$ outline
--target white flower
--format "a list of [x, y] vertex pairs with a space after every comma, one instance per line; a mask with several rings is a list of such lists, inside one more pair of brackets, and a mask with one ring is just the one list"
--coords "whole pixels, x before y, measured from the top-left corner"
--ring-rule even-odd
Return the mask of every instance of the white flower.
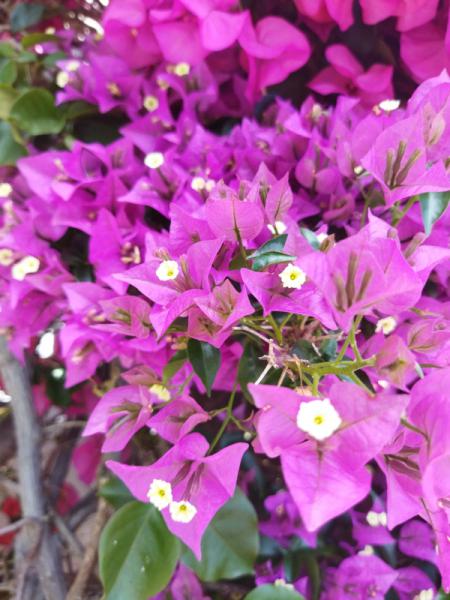
[[376, 324], [376, 330], [375, 328], [376, 333], [382, 332], [385, 335], [392, 333], [395, 329], [397, 325], [395, 318], [391, 316], [379, 319]]
[[5, 266], [10, 266], [14, 261], [14, 254], [12, 250], [7, 248], [1, 248], [0, 251], [0, 265]]
[[14, 280], [22, 281], [28, 274], [35, 273], [40, 269], [40, 263], [39, 259], [33, 256], [26, 256], [18, 262], [14, 264], [11, 270], [11, 274]]
[[174, 66], [173, 71], [176, 75], [181, 77], [189, 74], [190, 72], [190, 66], [188, 63], [184, 62], [180, 62]]
[[156, 275], [160, 281], [167, 281], [176, 279], [179, 273], [179, 267], [177, 262], [173, 260], [163, 260], [156, 270]]
[[55, 335], [53, 331], [46, 331], [41, 337], [39, 342], [36, 347], [36, 353], [39, 357], [43, 359], [47, 359], [51, 357], [54, 353], [55, 347]]
[[205, 184], [205, 188], [207, 192], [211, 192], [214, 187], [215, 187], [216, 183], [216, 181], [212, 179], [207, 179]]
[[418, 594], [414, 596], [413, 600], [433, 600], [434, 596], [435, 596], [433, 588], [428, 588], [430, 589], [423, 590]]
[[379, 108], [387, 112], [390, 112], [395, 110], [399, 108], [401, 103], [400, 100], [394, 99], [386, 99], [381, 102], [378, 105]]
[[291, 263], [289, 263], [279, 275], [283, 285], [283, 287], [287, 288], [300, 289], [306, 280], [306, 274], [298, 267]]
[[70, 79], [70, 78], [69, 74], [65, 71], [59, 71], [56, 76], [56, 83], [58, 87], [63, 88], [69, 83]]
[[280, 235], [284, 233], [287, 229], [287, 228], [286, 224], [282, 221], [274, 221], [276, 222], [272, 225], [273, 224], [268, 224], [267, 227], [272, 234], [275, 235]]
[[0, 389], [0, 402], [3, 403], [10, 403], [11, 401], [11, 396], [8, 395], [5, 391]]
[[316, 237], [319, 243], [320, 244], [325, 241], [328, 237], [328, 234], [324, 232], [316, 234]]
[[71, 61], [67, 63], [65, 67], [67, 71], [72, 72], [74, 72], [78, 70], [80, 66], [80, 62], [77, 60], [71, 60]]
[[382, 512], [378, 513], [374, 511], [369, 511], [366, 516], [366, 520], [368, 524], [372, 527], [384, 526], [385, 528], [387, 525], [387, 516], [386, 512]]
[[374, 555], [374, 550], [373, 546], [369, 545], [365, 545], [365, 547], [357, 553], [360, 555], [365, 556], [369, 556]]
[[171, 397], [170, 393], [166, 386], [165, 386], [161, 384], [153, 384], [149, 389], [151, 393], [152, 393], [158, 397], [161, 401], [168, 401], [172, 398]]
[[149, 95], [144, 98], [143, 103], [144, 108], [149, 112], [153, 112], [158, 109], [159, 105], [159, 101], [156, 96], [151, 95]]
[[274, 586], [279, 587], [287, 588], [288, 589], [294, 590], [294, 588], [293, 584], [289, 583], [287, 583], [285, 579], [281, 578], [277, 578], [274, 582]]
[[197, 192], [204, 190], [206, 185], [206, 181], [203, 177], [199, 176], [197, 176], [192, 179], [191, 184], [191, 188], [195, 191], [199, 191]]
[[164, 155], [160, 152], [152, 152], [148, 154], [147, 154], [144, 160], [144, 163], [148, 168], [153, 169], [157, 169], [161, 167], [164, 163]]
[[304, 431], [317, 440], [321, 441], [331, 436], [340, 426], [342, 421], [338, 413], [331, 403], [329, 399], [315, 400], [308, 402], [302, 402], [297, 417], [297, 426]]
[[148, 491], [147, 496], [150, 502], [160, 510], [162, 510], [171, 504], [172, 500], [172, 487], [170, 483], [166, 481], [159, 479], [154, 479], [151, 484]]
[[3, 182], [1, 183], [0, 184], [0, 197], [5, 198], [3, 197], [8, 197], [12, 192], [13, 191], [12, 187], [9, 183]]
[[197, 510], [194, 505], [187, 501], [184, 500], [179, 502], [171, 502], [169, 508], [170, 514], [173, 520], [177, 522], [185, 523], [189, 523], [196, 516]]

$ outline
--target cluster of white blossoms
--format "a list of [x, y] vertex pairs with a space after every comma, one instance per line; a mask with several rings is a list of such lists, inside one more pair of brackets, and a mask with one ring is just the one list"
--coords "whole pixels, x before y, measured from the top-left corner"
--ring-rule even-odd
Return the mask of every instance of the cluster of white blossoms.
[[368, 524], [372, 527], [384, 526], [385, 528], [387, 525], [387, 516], [386, 512], [381, 512], [369, 511], [366, 516], [366, 520]]
[[157, 169], [161, 167], [164, 163], [164, 155], [160, 152], [151, 152], [145, 156], [144, 163], [148, 168], [153, 169]]
[[26, 256], [12, 266], [11, 272], [12, 278], [18, 281], [22, 281], [29, 274], [36, 273], [40, 267], [40, 263], [39, 259], [35, 257], [30, 255], [31, 256]]
[[148, 491], [147, 496], [149, 500], [154, 506], [160, 510], [162, 510], [168, 507], [171, 517], [175, 522], [188, 523], [195, 517], [197, 510], [195, 506], [187, 500], [173, 501], [172, 487], [170, 483], [164, 480], [158, 479], [154, 479], [151, 484]]
[[388, 335], [394, 331], [397, 325], [397, 322], [394, 317], [390, 316], [388, 317], [382, 318], [377, 321], [375, 330], [377, 334], [381, 332], [385, 335]]
[[319, 399], [308, 402], [302, 402], [297, 415], [297, 426], [302, 430], [318, 441], [322, 441], [329, 437], [340, 427], [342, 420], [337, 411], [331, 403], [329, 399]]
[[283, 287], [287, 288], [300, 289], [306, 281], [306, 276], [305, 272], [295, 265], [290, 262], [279, 275], [282, 282]]
[[206, 179], [200, 176], [194, 176], [191, 182], [191, 188], [195, 191], [200, 192], [202, 191], [211, 192], [214, 187], [217, 183], [212, 179]]
[[287, 228], [286, 224], [282, 221], [278, 220], [273, 224], [268, 224], [267, 227], [272, 234], [275, 235], [280, 235], [286, 232]]
[[157, 278], [161, 281], [167, 281], [176, 279], [179, 273], [179, 267], [177, 262], [173, 260], [163, 260], [156, 270], [156, 274]]

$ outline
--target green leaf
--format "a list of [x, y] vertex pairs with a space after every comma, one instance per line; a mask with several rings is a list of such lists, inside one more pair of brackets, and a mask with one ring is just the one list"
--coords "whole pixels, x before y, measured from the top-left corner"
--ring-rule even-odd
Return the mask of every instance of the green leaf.
[[324, 361], [330, 361], [335, 360], [337, 353], [337, 338], [330, 338], [323, 341], [320, 345], [319, 350], [322, 357]]
[[309, 362], [321, 362], [323, 360], [318, 351], [313, 344], [313, 343], [304, 339], [298, 339], [293, 348], [293, 353], [300, 358]]
[[256, 271], [261, 271], [269, 265], [295, 261], [297, 256], [295, 256], [280, 252], [270, 252], [259, 256], [253, 260], [252, 269]]
[[34, 88], [27, 91], [17, 99], [11, 109], [10, 117], [15, 120], [20, 127], [32, 136], [59, 133], [64, 126], [64, 117], [62, 113], [54, 104], [53, 96], [45, 89]]
[[263, 353], [259, 348], [258, 350], [252, 342], [247, 342], [246, 344], [238, 366], [238, 381], [243, 392], [250, 397], [247, 389], [248, 383], [256, 381], [262, 372], [266, 365], [265, 361], [260, 358]]
[[53, 67], [58, 61], [63, 60], [67, 58], [67, 54], [65, 52], [61, 51], [57, 51], [49, 54], [44, 57], [42, 62], [44, 66], [49, 67]]
[[287, 234], [281, 235], [273, 238], [264, 244], [249, 256], [248, 258], [253, 261], [252, 268], [253, 270], [260, 271], [272, 264], [277, 264], [285, 262], [290, 262], [296, 259], [296, 257], [282, 252], [287, 239]]
[[315, 233], [310, 230], [306, 228], [300, 228], [300, 230], [305, 239], [307, 240], [311, 247], [315, 249], [315, 250], [319, 250], [320, 248], [320, 243]]
[[193, 339], [189, 339], [187, 350], [189, 361], [190, 361], [195, 372], [200, 378], [206, 388], [208, 396], [210, 395], [213, 383], [220, 366], [221, 358], [221, 354], [219, 350], [213, 346], [205, 342], [200, 341]]
[[44, 6], [36, 3], [19, 3], [15, 5], [10, 14], [10, 25], [12, 33], [16, 33], [29, 27], [36, 25], [42, 19], [44, 12]]
[[104, 484], [100, 486], [99, 495], [106, 499], [108, 503], [116, 509], [120, 508], [129, 502], [133, 500], [133, 497], [126, 486], [123, 484], [121, 480], [111, 475]]
[[59, 38], [56, 35], [39, 32], [34, 32], [36, 33], [32, 33], [24, 35], [21, 40], [21, 44], [23, 48], [28, 48], [32, 47], [37, 44], [40, 44], [53, 41], [58, 41]]
[[222, 579], [233, 579], [246, 575], [252, 574], [254, 570], [254, 564], [258, 555], [259, 545], [257, 517], [253, 506], [241, 491], [237, 490], [235, 496], [221, 508], [209, 525], [202, 540], [202, 562], [197, 561], [191, 551], [186, 549], [182, 557], [183, 562], [195, 571], [201, 580], [210, 582]]
[[12, 85], [15, 81], [17, 77], [18, 72], [17, 67], [14, 61], [9, 59], [1, 61], [0, 66], [0, 84]]
[[446, 209], [450, 201], [450, 192], [430, 192], [419, 195], [421, 207], [422, 219], [424, 225], [425, 233], [429, 235], [435, 222], [439, 219]]
[[12, 44], [8, 42], [0, 42], [0, 56], [3, 57], [12, 58], [16, 56], [16, 51]]
[[163, 383], [166, 384], [184, 365], [188, 359], [188, 355], [186, 350], [180, 350], [173, 356], [165, 366], [163, 370]]
[[151, 596], [158, 594], [170, 581], [178, 560], [180, 548], [178, 540], [169, 532], [159, 511], [150, 504], [130, 502], [118, 510], [108, 522], [101, 535], [99, 547], [99, 570], [105, 593], [105, 600], [123, 600], [127, 598], [135, 600], [146, 600]]
[[[10, 124], [6, 122], [0, 122], [0, 165], [14, 165], [19, 158], [26, 155], [27, 153], [26, 149], [14, 139]], [[0, 106], [1, 104], [1, 98], [0, 100]]]
[[18, 97], [18, 92], [14, 89], [8, 85], [0, 83], [0, 119], [8, 119], [10, 112], [11, 108], [14, 104]]
[[244, 600], [304, 600], [304, 597], [294, 590], [282, 585], [264, 585], [255, 589], [246, 596], [245, 596]]
[[258, 257], [264, 254], [272, 252], [281, 252], [284, 248], [287, 238], [287, 234], [283, 234], [275, 237], [271, 239], [267, 242], [260, 246], [256, 251], [251, 254], [248, 258], [253, 259]]

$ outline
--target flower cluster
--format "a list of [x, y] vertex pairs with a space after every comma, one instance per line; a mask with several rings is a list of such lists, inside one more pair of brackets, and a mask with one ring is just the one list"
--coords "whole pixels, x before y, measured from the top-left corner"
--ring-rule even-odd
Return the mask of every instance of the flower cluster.
[[[72, 400], [62, 411], [87, 421], [74, 458], [83, 479], [92, 483], [101, 453], [111, 454], [105, 464], [140, 502], [154, 506], [172, 534], [184, 542], [199, 563], [208, 526], [241, 487], [257, 509], [261, 539], [269, 542], [256, 567], [256, 585], [287, 586], [309, 599], [320, 597], [310, 569], [293, 570], [283, 558], [299, 553], [321, 569], [320, 599], [382, 598], [393, 588], [400, 599], [435, 599], [439, 587], [450, 590], [450, 301], [449, 197], [450, 191], [450, 77], [447, 71], [447, 3], [358, 0], [262, 2], [260, 9], [228, 0], [112, 1], [103, 15], [104, 36], [65, 42], [67, 56], [53, 67], [58, 104], [93, 106], [98, 119], [111, 116], [111, 136], [104, 144], [72, 135], [43, 149], [36, 143], [15, 167], [1, 170], [0, 325], [17, 357], [31, 357], [41, 414], [50, 409], [51, 389], [65, 390]], [[381, 61], [380, 53], [357, 57], [346, 40], [351, 31], [370, 31], [382, 21], [400, 48], [402, 68]], [[206, 598], [193, 572], [180, 563], [169, 586], [173, 598]], [[302, 102], [296, 106], [267, 88], [304, 73]], [[58, 42], [46, 39], [39, 52], [53, 51]], [[323, 47], [321, 63], [313, 57]]]

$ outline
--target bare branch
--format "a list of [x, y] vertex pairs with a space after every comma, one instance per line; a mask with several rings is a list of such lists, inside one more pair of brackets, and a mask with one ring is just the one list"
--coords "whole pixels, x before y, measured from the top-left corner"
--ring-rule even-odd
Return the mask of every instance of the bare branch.
[[23, 572], [23, 566], [28, 572], [34, 566], [46, 600], [65, 600], [65, 585], [61, 563], [55, 539], [46, 520], [46, 511], [41, 478], [40, 451], [40, 431], [27, 374], [24, 368], [11, 353], [4, 337], [0, 337], [0, 369], [6, 392], [11, 396], [16, 438], [19, 485], [23, 517], [26, 521], [21, 528], [16, 547], [16, 569], [21, 572], [19, 579], [24, 585], [20, 598], [31, 598], [31, 592], [27, 590], [27, 572]]

